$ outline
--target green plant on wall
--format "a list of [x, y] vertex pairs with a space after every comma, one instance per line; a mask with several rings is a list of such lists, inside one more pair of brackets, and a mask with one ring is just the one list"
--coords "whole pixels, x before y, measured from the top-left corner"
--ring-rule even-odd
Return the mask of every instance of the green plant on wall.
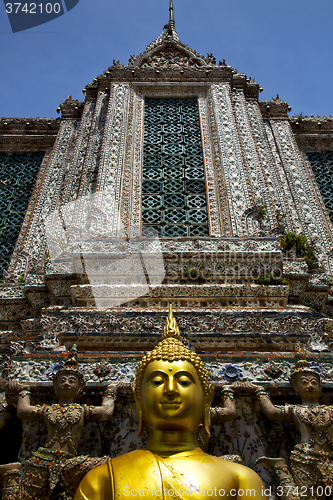
[[270, 273], [267, 273], [265, 276], [261, 277], [258, 281], [259, 284], [264, 285], [289, 285], [289, 281], [285, 278], [281, 277], [276, 277]]
[[303, 116], [302, 112], [295, 118], [294, 119], [294, 123], [295, 121], [296, 125], [298, 125], [302, 122], [304, 117]]
[[276, 218], [279, 225], [282, 221], [284, 221], [285, 217], [283, 213], [278, 209], [275, 212]]
[[263, 204], [265, 205], [262, 205], [258, 213], [258, 219], [261, 220], [265, 218], [267, 213], [267, 205]]
[[315, 248], [313, 244], [309, 244], [306, 236], [291, 232], [289, 232], [280, 238], [280, 244], [282, 249], [285, 253], [289, 255], [293, 255], [297, 257], [304, 258], [310, 270], [311, 269], [318, 267], [318, 262], [315, 253]]

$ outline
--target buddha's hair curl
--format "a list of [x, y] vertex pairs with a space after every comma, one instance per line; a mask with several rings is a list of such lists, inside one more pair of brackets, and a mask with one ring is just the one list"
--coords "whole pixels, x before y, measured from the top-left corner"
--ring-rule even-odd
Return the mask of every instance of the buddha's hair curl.
[[146, 354], [139, 363], [136, 374], [135, 387], [135, 391], [138, 398], [140, 398], [141, 387], [144, 373], [148, 364], [154, 361], [166, 361], [170, 362], [177, 361], [186, 361], [192, 364], [196, 370], [204, 391], [205, 396], [208, 396], [209, 392], [208, 372], [201, 358], [194, 352], [185, 347], [185, 346], [181, 341], [176, 338], [170, 338], [170, 337], [163, 340], [151, 351]]

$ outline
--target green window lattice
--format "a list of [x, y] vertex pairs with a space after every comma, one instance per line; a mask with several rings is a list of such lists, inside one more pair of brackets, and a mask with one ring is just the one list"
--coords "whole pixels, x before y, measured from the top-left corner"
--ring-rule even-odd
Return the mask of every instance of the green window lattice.
[[20, 230], [41, 163], [43, 159], [44, 153], [24, 154], [16, 154], [12, 155], [0, 153], [0, 276], [2, 275], [2, 271], [7, 268]]
[[333, 152], [331, 151], [320, 153], [307, 153], [308, 158], [310, 162], [318, 184], [319, 188], [327, 209], [332, 222], [333, 222]]
[[142, 202], [142, 215], [143, 235], [149, 235], [149, 227], [153, 227], [160, 236], [168, 237], [197, 236], [209, 236], [209, 231], [204, 168], [197, 98], [146, 98], [145, 103]]

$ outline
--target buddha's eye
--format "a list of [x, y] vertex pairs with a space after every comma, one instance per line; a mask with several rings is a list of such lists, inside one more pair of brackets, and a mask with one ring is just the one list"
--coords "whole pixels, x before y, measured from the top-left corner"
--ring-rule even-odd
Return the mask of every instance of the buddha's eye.
[[192, 382], [186, 377], [181, 377], [178, 381], [179, 384], [183, 387], [188, 387], [190, 386]]
[[157, 387], [163, 384], [164, 382], [163, 378], [161, 377], [156, 377], [151, 380], [151, 384], [156, 387]]

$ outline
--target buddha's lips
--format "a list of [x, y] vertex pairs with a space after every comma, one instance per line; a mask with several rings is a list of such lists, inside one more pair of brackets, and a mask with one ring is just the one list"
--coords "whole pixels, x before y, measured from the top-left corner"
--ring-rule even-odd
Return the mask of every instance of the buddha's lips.
[[177, 409], [181, 405], [181, 401], [177, 400], [173, 401], [166, 400], [162, 400], [161, 403], [160, 403], [163, 408], [170, 409]]

